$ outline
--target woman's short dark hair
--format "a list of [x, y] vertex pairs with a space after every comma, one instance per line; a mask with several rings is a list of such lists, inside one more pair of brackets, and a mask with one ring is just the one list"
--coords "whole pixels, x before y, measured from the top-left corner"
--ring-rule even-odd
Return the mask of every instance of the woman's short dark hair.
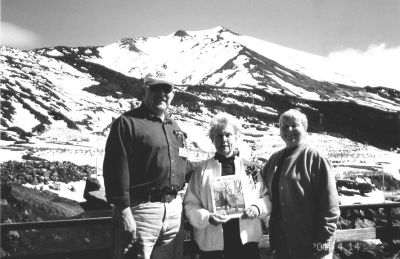
[[279, 120], [279, 126], [281, 126], [282, 122], [285, 120], [290, 119], [294, 119], [300, 121], [306, 132], [308, 128], [308, 120], [306, 115], [300, 111], [296, 109], [291, 109], [281, 114]]

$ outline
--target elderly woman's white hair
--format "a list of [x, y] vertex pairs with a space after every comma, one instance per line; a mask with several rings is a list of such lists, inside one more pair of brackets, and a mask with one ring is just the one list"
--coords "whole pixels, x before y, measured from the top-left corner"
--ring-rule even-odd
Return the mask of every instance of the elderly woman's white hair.
[[296, 109], [291, 109], [281, 114], [279, 120], [279, 125], [281, 126], [283, 121], [289, 119], [294, 119], [300, 121], [300, 122], [305, 130], [306, 132], [308, 128], [308, 120], [305, 114]]
[[212, 141], [214, 142], [215, 133], [223, 129], [228, 125], [231, 125], [233, 128], [236, 136], [237, 138], [240, 134], [242, 130], [242, 128], [241, 124], [239, 120], [233, 116], [227, 113], [218, 113], [218, 114], [214, 116], [210, 122], [209, 136]]

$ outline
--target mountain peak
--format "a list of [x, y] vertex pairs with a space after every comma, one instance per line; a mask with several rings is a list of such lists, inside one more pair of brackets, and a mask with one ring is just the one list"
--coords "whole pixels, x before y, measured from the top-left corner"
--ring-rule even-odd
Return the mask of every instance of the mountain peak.
[[140, 51], [136, 46], [136, 40], [132, 38], [124, 38], [120, 40], [118, 44], [120, 47], [124, 48], [124, 47], [129, 49], [131, 51], [140, 52]]
[[229, 29], [223, 26], [218, 26], [214, 28], [217, 29], [218, 33], [221, 34], [225, 32], [230, 33], [237, 36], [239, 36], [241, 35], [237, 33], [232, 31]]
[[223, 26], [217, 26], [212, 28], [203, 30], [192, 31], [186, 32], [189, 34], [194, 37], [197, 36], [208, 36], [206, 37], [215, 36], [219, 37], [224, 33], [228, 33], [236, 36], [240, 36], [240, 34], [234, 32], [227, 28]]
[[177, 30], [174, 34], [174, 36], [182, 37], [191, 36], [184, 30]]

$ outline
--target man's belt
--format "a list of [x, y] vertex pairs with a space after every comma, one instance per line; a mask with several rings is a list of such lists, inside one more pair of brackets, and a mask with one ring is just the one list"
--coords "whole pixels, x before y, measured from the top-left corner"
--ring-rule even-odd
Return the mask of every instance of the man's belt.
[[157, 202], [168, 203], [175, 199], [179, 190], [178, 188], [172, 187], [164, 187], [160, 189], [151, 189], [147, 191], [133, 191], [131, 195], [131, 205], [132, 207], [132, 203], [137, 204], [145, 202]]

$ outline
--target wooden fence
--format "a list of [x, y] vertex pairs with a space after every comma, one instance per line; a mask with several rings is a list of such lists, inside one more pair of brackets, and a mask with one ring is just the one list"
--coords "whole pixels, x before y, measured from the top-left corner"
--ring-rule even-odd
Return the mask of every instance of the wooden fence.
[[[336, 242], [352, 242], [370, 239], [379, 239], [392, 245], [394, 240], [400, 240], [400, 225], [393, 225], [393, 219], [392, 215], [393, 209], [400, 207], [400, 202], [387, 202], [389, 203], [369, 204], [343, 205], [340, 206], [341, 211], [348, 210], [384, 209], [386, 219], [386, 225], [367, 228], [349, 229], [337, 229]], [[49, 228], [74, 227], [82, 226], [111, 224], [111, 217], [102, 217], [100, 218], [77, 219], [67, 220], [62, 220], [35, 222], [7, 223], [0, 224], [2, 234], [7, 231], [14, 230], [41, 229]], [[104, 259], [108, 258], [109, 252], [109, 248], [105, 248], [89, 250], [37, 255], [23, 255], [3, 257], [13, 259], [17, 258], [26, 259], [37, 259], [41, 258], [56, 259], [68, 258], [70, 259], [91, 258]], [[184, 245], [184, 254], [186, 258], [195, 258], [198, 251], [197, 246], [193, 240], [192, 230], [190, 225], [186, 222], [185, 227], [187, 232], [191, 233], [190, 238], [185, 240]], [[270, 236], [264, 235], [263, 239], [267, 244]]]

